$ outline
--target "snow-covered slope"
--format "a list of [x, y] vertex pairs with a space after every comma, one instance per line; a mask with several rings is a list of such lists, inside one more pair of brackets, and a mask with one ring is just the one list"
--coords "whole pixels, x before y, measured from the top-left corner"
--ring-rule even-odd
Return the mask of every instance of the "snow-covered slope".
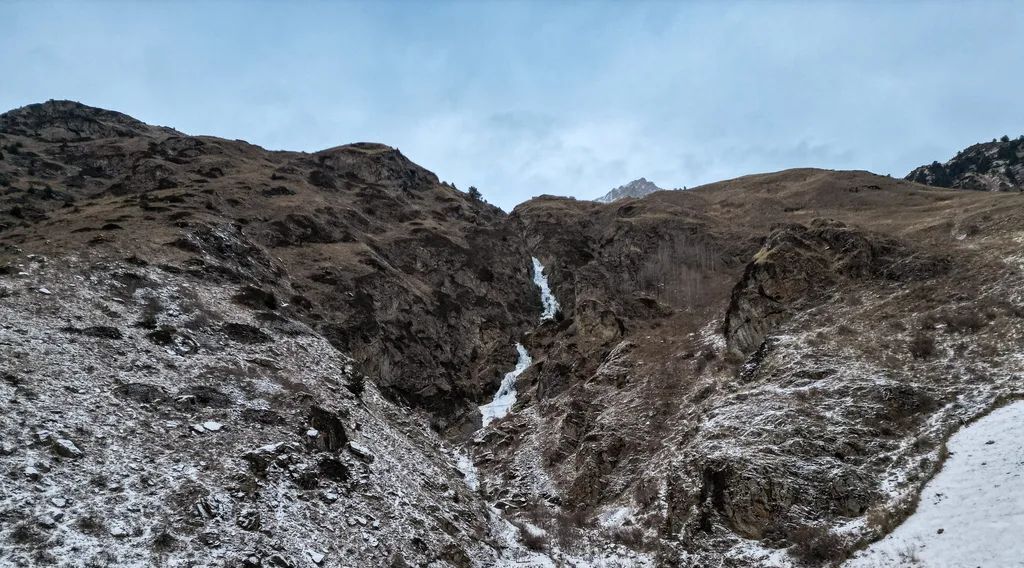
[[928, 567], [1024, 566], [1020, 545], [1021, 528], [1024, 524], [1024, 402], [1017, 402], [1001, 408], [955, 434], [947, 444], [949, 456], [942, 469], [922, 492], [917, 511], [893, 532], [847, 564], [851, 568], [867, 568], [877, 566], [913, 565]]
[[34, 254], [15, 265], [17, 272], [0, 278], [0, 566], [279, 566], [492, 565], [495, 550], [487, 543], [487, 511], [458, 470], [454, 454], [414, 411], [384, 399], [373, 380], [362, 376], [353, 362], [306, 326], [269, 311], [255, 311], [232, 301], [236, 286], [197, 281], [165, 270], [119, 263], [92, 264], [67, 257], [54, 263]]

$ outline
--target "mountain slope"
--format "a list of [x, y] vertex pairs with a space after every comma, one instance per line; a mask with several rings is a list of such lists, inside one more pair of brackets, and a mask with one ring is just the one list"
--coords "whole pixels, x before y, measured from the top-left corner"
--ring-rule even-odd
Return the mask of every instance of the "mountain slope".
[[986, 191], [1016, 191], [1024, 187], [1024, 136], [1012, 140], [1005, 136], [1001, 139], [973, 145], [957, 153], [955, 157], [944, 163], [934, 162], [929, 165], [918, 167], [908, 174], [905, 179], [916, 182], [941, 187]]
[[553, 291], [563, 307], [563, 321], [543, 326], [525, 342], [535, 363], [522, 377], [522, 409], [494, 427], [503, 435], [491, 435], [513, 458], [481, 445], [482, 476], [526, 514], [581, 515], [662, 548], [662, 555], [698, 565], [728, 557], [739, 566], [840, 559], [860, 542], [880, 536], [906, 512], [912, 496], [937, 465], [938, 444], [964, 419], [980, 414], [1019, 387], [1021, 333], [1020, 196], [932, 190], [864, 172], [793, 170], [731, 180], [679, 193], [661, 193], [639, 201], [605, 205], [550, 198], [523, 203], [513, 214], [550, 271]]
[[488, 396], [515, 355], [514, 341], [542, 309], [530, 279], [530, 260], [518, 237], [501, 226], [502, 213], [452, 189], [390, 147], [359, 143], [312, 154], [267, 151], [242, 142], [186, 135], [76, 103], [53, 101], [0, 114], [0, 296], [4, 317], [0, 325], [0, 408], [1, 470], [6, 479], [0, 504], [0, 564], [44, 564], [76, 558], [95, 565], [183, 565], [213, 562], [227, 566], [358, 565], [492, 565], [506, 536], [484, 501], [463, 482], [456, 454], [434, 431], [480, 424], [474, 405]]
[[479, 400], [500, 380], [504, 366], [516, 356], [509, 347], [540, 306], [528, 280], [530, 264], [519, 238], [501, 227], [502, 212], [449, 187], [390, 147], [374, 144], [352, 144], [312, 154], [266, 151], [243, 142], [183, 135], [172, 130], [146, 126], [122, 115], [67, 102], [52, 101], [0, 115], [1, 184], [0, 227], [6, 229], [4, 242], [46, 253], [84, 246], [94, 252], [125, 252], [217, 282], [243, 283], [252, 280], [273, 287], [289, 316], [311, 325], [405, 400], [433, 411], [444, 427], [472, 409], [465, 399]]

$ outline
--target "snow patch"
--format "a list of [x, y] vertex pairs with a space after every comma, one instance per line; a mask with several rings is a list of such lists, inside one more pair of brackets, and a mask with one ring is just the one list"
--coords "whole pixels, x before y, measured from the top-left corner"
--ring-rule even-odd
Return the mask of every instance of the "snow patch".
[[478, 470], [470, 457], [465, 452], [459, 451], [457, 457], [456, 467], [462, 473], [466, 486], [471, 490], [476, 492], [479, 488], [479, 481]]
[[847, 563], [850, 568], [915, 563], [919, 566], [1020, 566], [1020, 527], [1024, 522], [1024, 402], [1017, 402], [997, 410], [953, 435], [947, 444], [949, 456], [942, 469], [923, 489], [917, 511], [893, 532]]

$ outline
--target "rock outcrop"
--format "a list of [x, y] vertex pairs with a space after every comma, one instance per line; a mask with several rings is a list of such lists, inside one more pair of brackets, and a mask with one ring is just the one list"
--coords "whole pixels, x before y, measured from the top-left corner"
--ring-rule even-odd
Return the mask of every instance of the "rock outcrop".
[[[880, 235], [868, 234], [832, 220], [814, 219], [809, 226], [791, 224], [773, 230], [762, 247], [747, 266], [741, 279], [733, 290], [723, 325], [727, 348], [745, 356], [752, 354], [775, 328], [797, 310], [810, 308], [835, 294], [840, 282], [879, 279], [900, 282], [934, 277], [949, 267], [949, 260], [941, 257], [935, 258], [913, 250], [897, 240]], [[840, 288], [839, 293], [848, 293], [851, 286]]]
[[973, 145], [957, 153], [955, 157], [944, 163], [937, 162], [916, 168], [906, 176], [907, 180], [932, 186], [981, 191], [1020, 191], [1024, 186], [1024, 136], [1014, 139], [1005, 136], [1001, 139]]

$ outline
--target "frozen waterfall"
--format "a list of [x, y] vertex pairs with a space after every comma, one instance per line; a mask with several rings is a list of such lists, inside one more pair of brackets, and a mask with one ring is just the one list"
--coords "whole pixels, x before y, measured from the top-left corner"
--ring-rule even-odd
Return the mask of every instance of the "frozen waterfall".
[[516, 385], [516, 380], [531, 364], [532, 360], [522, 343], [517, 343], [518, 360], [514, 369], [505, 375], [492, 402], [479, 407], [482, 417], [482, 423], [485, 428], [493, 420], [502, 418], [507, 415], [511, 407], [515, 404], [517, 396]]
[[550, 320], [554, 318], [559, 309], [559, 305], [551, 290], [544, 272], [544, 267], [537, 257], [532, 257], [533, 267], [533, 279], [535, 284], [540, 288], [543, 307], [543, 311], [541, 317], [541, 321]]

